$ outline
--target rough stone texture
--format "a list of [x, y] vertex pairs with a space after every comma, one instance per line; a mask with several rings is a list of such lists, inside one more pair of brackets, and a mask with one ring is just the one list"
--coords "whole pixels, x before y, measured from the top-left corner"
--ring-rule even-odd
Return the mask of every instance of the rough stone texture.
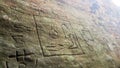
[[120, 15], [120, 8], [112, 4], [110, 0], [0, 0], [0, 68], [120, 68]]

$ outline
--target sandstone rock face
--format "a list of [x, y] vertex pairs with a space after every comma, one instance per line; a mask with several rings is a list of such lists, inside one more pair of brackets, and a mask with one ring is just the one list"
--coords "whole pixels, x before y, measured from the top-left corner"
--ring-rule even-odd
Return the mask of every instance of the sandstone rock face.
[[120, 26], [120, 8], [112, 4], [110, 0], [109, 1], [103, 0], [0, 0], [0, 68], [120, 68], [120, 30], [119, 32]]

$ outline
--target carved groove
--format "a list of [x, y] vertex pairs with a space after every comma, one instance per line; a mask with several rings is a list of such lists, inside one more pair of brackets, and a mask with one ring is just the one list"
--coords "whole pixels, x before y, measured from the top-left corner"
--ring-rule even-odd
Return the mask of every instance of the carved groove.
[[6, 68], [9, 68], [8, 63], [6, 60]]
[[[78, 43], [78, 45], [80, 48], [83, 54], [85, 54], [84, 50], [83, 49], [77, 36], [75, 32], [73, 32], [76, 39], [76, 43]], [[73, 31], [73, 29], [72, 24], [70, 22], [70, 25]]]
[[[72, 30], [66, 25], [68, 24], [62, 24], [62, 28], [65, 35], [65, 38], [69, 39], [72, 43], [73, 45], [69, 47], [70, 49], [73, 48], [77, 48], [78, 46], [75, 40], [75, 38], [73, 34], [72, 33], [74, 32], [67, 34], [69, 35], [65, 34], [71, 31], [68, 30]], [[72, 28], [72, 27], [71, 26], [71, 28]], [[75, 45], [75, 46], [74, 47], [74, 45]]]
[[[16, 14], [14, 14], [16, 15], [12, 14], [12, 10], [13, 10], [11, 6], [10, 7], [11, 13], [9, 13], [13, 16], [15, 16], [15, 17], [19, 22], [20, 20]], [[15, 12], [14, 11], [14, 13], [15, 13]]]
[[[72, 25], [68, 23], [68, 24], [65, 23], [61, 25], [61, 27], [65, 36], [65, 38], [69, 40], [70, 42], [71, 40], [72, 45], [69, 47], [66, 48], [71, 50], [72, 51], [76, 51], [74, 50], [81, 49], [79, 51], [74, 54], [75, 53], [64, 53], [62, 54], [58, 52], [56, 52], [65, 48], [58, 48], [57, 50], [57, 45], [61, 47], [65, 46], [61, 44], [54, 44], [54, 43], [46, 46], [47, 49], [46, 50], [52, 53], [48, 54], [46, 51], [44, 55], [44, 49], [42, 48], [44, 58], [45, 57], [56, 56], [69, 55], [78, 55], [85, 54], [80, 44], [77, 36], [75, 32], [70, 30], [74, 30], [73, 29]], [[56, 30], [54, 31], [57, 32], [57, 33], [59, 32], [55, 29], [53, 29], [52, 25], [50, 29], [52, 30]], [[57, 38], [52, 38], [54, 39], [58, 38], [56, 37]], [[37, 26], [37, 24], [35, 25]], [[37, 28], [39, 27], [35, 27]], [[39, 32], [38, 35], [39, 36]], [[40, 42], [41, 43], [41, 39]], [[39, 29], [37, 29], [37, 30], [38, 30]], [[50, 34], [50, 31], [49, 32]], [[39, 38], [39, 39], [40, 39], [41, 38]], [[69, 43], [69, 42], [68, 41], [68, 43]], [[41, 45], [41, 46], [42, 46], [43, 45]]]
[[[69, 35], [69, 37], [71, 41], [71, 42], [74, 43], [72, 44], [77, 46], [74, 48], [78, 48], [79, 45], [81, 50], [84, 54], [84, 52], [81, 45], [80, 44], [77, 36], [75, 32], [71, 32], [74, 34]], [[71, 29], [68, 29], [70, 28], [65, 24], [63, 24], [62, 27], [63, 32], [66, 38], [67, 38], [66, 33], [64, 33], [69, 31], [68, 30], [71, 30], [72, 29], [73, 31], [73, 27], [72, 26], [69, 22], [69, 26], [71, 26]], [[67, 31], [65, 30], [65, 26], [66, 27]], [[70, 48], [71, 48], [71, 47], [70, 46]]]
[[69, 37], [71, 41], [73, 44], [73, 45], [69, 47], [69, 49], [73, 49], [78, 48], [78, 44], [76, 43], [75, 38], [73, 34], [70, 34]]
[[25, 41], [23, 39], [23, 35], [12, 35], [12, 37], [15, 41], [17, 44], [22, 44], [23, 45]]
[[56, 56], [62, 56], [67, 55], [65, 56], [77, 55], [83, 55], [83, 53], [75, 54], [71, 53], [73, 54], [57, 54], [45, 55], [45, 57], [49, 57]]
[[106, 46], [107, 44], [107, 48], [111, 51], [111, 49], [109, 45], [106, 43], [109, 43], [107, 39], [105, 38], [103, 38], [103, 39], [105, 43]]
[[18, 56], [19, 58], [18, 53], [18, 51], [16, 51], [16, 57], [15, 57], [17, 61], [18, 63], [19, 61]]
[[85, 53], [80, 43], [80, 41], [75, 33], [76, 41], [77, 41], [80, 48], [83, 53], [84, 55]]
[[[67, 37], [66, 31], [67, 32], [69, 31], [67, 31], [68, 29], [66, 25], [67, 24], [62, 24], [62, 29], [66, 39]], [[65, 29], [66, 27], [66, 30]]]
[[39, 35], [38, 27], [36, 19], [34, 15], [33, 16], [33, 17], [36, 29], [38, 38], [39, 44], [42, 52], [42, 56], [44, 56], [43, 48], [41, 42]]
[[38, 59], [36, 59], [35, 64], [35, 68], [37, 68], [38, 63]]
[[28, 61], [32, 61], [32, 59], [25, 57], [28, 56], [35, 54], [33, 53], [28, 53], [30, 52], [27, 53], [25, 49], [23, 49], [23, 54], [21, 54], [22, 51], [16, 51], [16, 54], [14, 55], [10, 55], [9, 58], [15, 58], [17, 62], [20, 62], [25, 63], [23, 62], [27, 60]]

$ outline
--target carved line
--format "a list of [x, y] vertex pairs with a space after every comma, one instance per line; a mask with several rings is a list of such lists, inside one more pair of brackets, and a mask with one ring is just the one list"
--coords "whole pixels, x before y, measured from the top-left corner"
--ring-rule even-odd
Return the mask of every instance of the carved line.
[[70, 32], [67, 30], [70, 30], [68, 26], [66, 26], [68, 25], [64, 23], [63, 25], [62, 23], [62, 28], [65, 35], [65, 38], [67, 38], [67, 36], [66, 32]]
[[19, 54], [19, 51], [16, 51], [16, 55], [10, 55], [9, 58], [14, 58], [18, 61], [17, 62], [21, 61], [19, 59], [19, 57], [23, 57], [23, 61], [25, 61], [25, 57], [31, 55], [35, 53], [26, 53], [25, 49], [24, 51], [23, 49], [23, 54]]
[[[58, 54], [46, 55], [44, 54], [44, 50], [41, 44], [41, 41], [39, 35], [37, 23], [34, 15], [33, 16], [35, 22], [36, 28], [36, 29], [38, 37], [38, 38], [40, 45], [40, 46], [42, 50], [42, 55], [46, 57], [51, 56], [55, 56], [68, 55], [82, 55], [80, 54]], [[75, 36], [72, 36], [71, 40], [72, 38], [72, 42], [74, 37], [75, 40]], [[72, 44], [77, 44], [77, 42], [76, 42]], [[66, 25], [65, 24], [65, 26], [66, 26]], [[67, 28], [68, 28], [68, 27], [67, 26]], [[63, 29], [64, 29], [64, 28], [63, 27]], [[83, 53], [84, 53], [84, 52], [83, 51]]]
[[[107, 43], [108, 43], [108, 40], [105, 38], [102, 39]], [[107, 44], [106, 44], [109, 50], [112, 51], [109, 45]]]
[[[50, 25], [50, 29], [51, 30], [50, 32], [49, 30], [49, 33], [51, 36], [51, 32], [52, 30], [53, 31], [57, 34], [54, 35], [58, 36], [58, 32], [56, 27], [56, 29], [52, 27], [55, 25]], [[52, 37], [55, 38], [57, 37]]]
[[[67, 32], [65, 31], [70, 32], [67, 30], [71, 30], [70, 29], [66, 24], [62, 24], [62, 29], [66, 39], [67, 38], [68, 38], [66, 33]], [[70, 39], [73, 45], [71, 46], [76, 45], [77, 48], [78, 46], [74, 39], [75, 39], [73, 34], [70, 33], [68, 36], [69, 36], [69, 41]], [[66, 30], [65, 29], [66, 27]], [[71, 47], [70, 46], [70, 48], [71, 48]]]
[[11, 35], [13, 39], [16, 43], [16, 44], [20, 44], [24, 45], [25, 43], [25, 41], [23, 39], [23, 35]]
[[16, 59], [18, 63], [19, 61], [19, 57], [18, 59], [19, 55], [18, 57], [18, 51], [16, 51]]
[[[71, 38], [71, 36], [69, 36], [74, 46], [74, 44], [75, 44], [80, 47], [82, 52], [85, 53], [83, 49], [82, 48], [82, 47], [79, 42], [78, 38], [75, 32], [73, 32], [74, 34], [73, 33]], [[66, 32], [64, 28], [63, 27], [63, 26], [67, 28], [66, 29], [70, 30], [67, 26], [66, 24], [62, 24], [62, 29], [66, 39], [67, 37], [65, 32]], [[69, 24], [71, 27], [73, 29], [72, 25], [70, 24]], [[75, 40], [76, 38], [76, 42]]]
[[[78, 44], [80, 47], [83, 53], [84, 53], [84, 52], [81, 45], [80, 44], [77, 36], [75, 32], [73, 32]], [[73, 30], [72, 24], [71, 26], [71, 22], [70, 25], [72, 28]]]
[[[78, 43], [78, 45], [81, 49], [82, 52], [85, 53], [81, 45], [77, 36], [75, 32], [73, 32], [75, 37], [74, 39], [76, 39], [76, 43]], [[70, 22], [69, 24], [73, 30], [73, 28], [71, 24]], [[74, 40], [74, 42], [75, 42], [75, 41]]]
[[38, 63], [38, 59], [36, 59], [35, 62], [35, 68], [37, 68]]
[[65, 56], [76, 55], [83, 55], [85, 53], [81, 53], [77, 54], [55, 54], [47, 55], [43, 55], [46, 57], [57, 56], [62, 56], [67, 55]]
[[6, 60], [6, 68], [9, 68], [8, 63]]
[[[73, 34], [70, 34], [69, 37], [71, 41], [73, 44], [73, 45], [68, 48], [70, 49], [78, 48], [78, 46], [75, 40], [74, 41], [75, 38]], [[73, 46], [76, 45], [75, 47]], [[71, 47], [72, 47], [73, 48], [71, 48]]]
[[44, 56], [44, 50], [41, 43], [41, 38], [40, 40], [39, 34], [37, 22], [34, 14], [33, 17], [33, 18], [35, 25], [37, 33], [39, 44], [42, 52], [42, 56]]
[[82, 52], [85, 54], [85, 53], [82, 47], [76, 34], [75, 35], [75, 36], [77, 40], [78, 44], [80, 47]]
[[[78, 40], [75, 38], [78, 37], [74, 35], [76, 34], [74, 31], [72, 31], [73, 35], [72, 33], [73, 39], [70, 39], [74, 41], [74, 42], [74, 44], [76, 44], [77, 48], [79, 46], [78, 41], [76, 41], [74, 40]], [[72, 29], [73, 30], [73, 28], [70, 22], [69, 24]]]
[[[10, 13], [12, 16], [14, 16], [18, 21], [20, 21], [20, 18], [19, 19], [15, 12], [12, 12], [13, 9], [12, 9], [12, 7], [10, 6], [11, 13]], [[13, 13], [14, 13], [14, 14]], [[14, 14], [15, 14], [15, 15]]]
[[[78, 43], [79, 42], [74, 40], [77, 40], [75, 36], [75, 32], [71, 32], [74, 34], [72, 34], [73, 38], [74, 39], [72, 39], [77, 46], [79, 46]], [[71, 27], [73, 31], [73, 28], [71, 24], [68, 24], [71, 26]]]

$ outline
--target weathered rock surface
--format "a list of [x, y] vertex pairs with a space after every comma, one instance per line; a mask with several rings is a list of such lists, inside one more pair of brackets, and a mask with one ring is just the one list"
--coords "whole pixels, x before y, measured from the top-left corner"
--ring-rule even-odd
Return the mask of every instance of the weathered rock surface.
[[120, 68], [120, 30], [119, 32], [120, 26], [120, 8], [113, 5], [110, 1], [102, 0], [0, 0], [0, 68]]

